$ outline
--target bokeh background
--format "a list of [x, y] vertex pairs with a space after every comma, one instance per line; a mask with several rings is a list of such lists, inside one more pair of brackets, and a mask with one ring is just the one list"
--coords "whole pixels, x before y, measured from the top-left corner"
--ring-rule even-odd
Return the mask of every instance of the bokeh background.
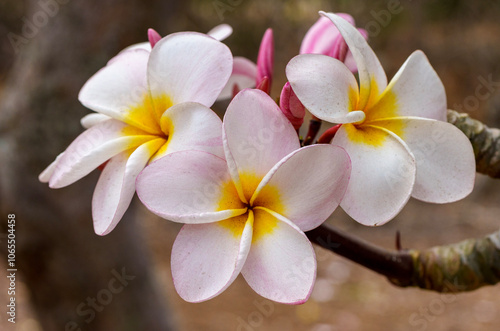
[[[284, 330], [339, 331], [352, 330], [498, 330], [500, 323], [500, 286], [492, 286], [457, 295], [446, 295], [410, 288], [398, 288], [388, 283], [384, 277], [317, 247], [318, 275], [313, 295], [305, 305], [290, 306], [273, 303], [255, 294], [240, 276], [223, 294], [205, 303], [191, 304], [182, 301], [174, 291], [170, 271], [170, 249], [180, 226], [154, 217], [136, 201], [116, 229], [109, 236], [99, 237], [93, 233], [90, 211], [92, 192], [98, 176], [98, 170], [68, 188], [52, 190], [37, 181], [38, 174], [82, 131], [78, 120], [89, 111], [78, 103], [77, 93], [85, 81], [119, 51], [129, 45], [146, 40], [147, 28], [153, 27], [163, 35], [186, 30], [205, 32], [222, 22], [232, 25], [235, 33], [225, 41], [234, 54], [256, 60], [259, 43], [265, 28], [273, 28], [276, 42], [275, 73], [272, 95], [276, 97], [285, 81], [284, 70], [287, 61], [297, 53], [304, 34], [317, 19], [319, 10], [351, 13], [359, 26], [368, 29], [371, 43], [390, 79], [415, 48], [424, 50], [446, 87], [449, 107], [465, 112], [493, 127], [500, 127], [500, 3], [496, 1], [451, 0], [423, 1], [298, 0], [293, 1], [245, 0], [182, 1], [162, 0], [1, 0], [0, 5], [0, 265], [0, 305], [5, 311], [8, 297], [6, 244], [7, 214], [16, 213], [17, 256], [16, 325], [7, 322], [6, 312], [0, 311], [0, 330], [218, 330]], [[412, 200], [393, 221], [379, 228], [363, 228], [338, 209], [327, 222], [385, 248], [394, 248], [396, 231], [400, 231], [403, 247], [419, 249], [456, 242], [471, 237], [480, 237], [497, 230], [500, 223], [500, 182], [478, 174], [474, 192], [462, 201], [446, 205], [431, 205]], [[102, 296], [117, 272], [128, 274], [127, 284], [110, 298]], [[107, 301], [94, 309], [88, 301], [100, 296]], [[221, 114], [227, 104], [218, 102], [214, 107]]]

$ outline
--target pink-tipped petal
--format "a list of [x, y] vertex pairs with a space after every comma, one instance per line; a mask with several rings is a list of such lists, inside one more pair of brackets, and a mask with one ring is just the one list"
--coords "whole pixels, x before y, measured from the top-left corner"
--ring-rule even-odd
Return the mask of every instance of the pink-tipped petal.
[[110, 119], [112, 118], [108, 116], [103, 114], [97, 113], [90, 113], [81, 118], [80, 122], [82, 126], [86, 129], [88, 129], [93, 126], [106, 120]]
[[396, 216], [409, 199], [414, 186], [416, 171], [415, 159], [404, 142], [398, 136], [384, 129], [368, 127], [363, 129], [368, 137], [376, 137], [381, 140], [376, 142], [353, 140], [352, 133], [348, 132], [349, 128], [343, 125], [337, 132], [331, 144], [343, 147], [350, 156], [352, 168], [351, 175], [346, 193], [341, 203], [341, 207], [354, 219], [361, 224], [373, 226], [384, 224]]
[[57, 164], [49, 183], [50, 188], [60, 188], [71, 184], [90, 173], [93, 170], [112, 157], [123, 151], [136, 147], [150, 140], [156, 138], [155, 137], [136, 129], [130, 127], [124, 123], [114, 120], [109, 120], [100, 123], [88, 129], [81, 134], [70, 144]]
[[133, 50], [121, 53], [109, 64], [100, 70], [85, 83], [79, 94], [79, 100], [85, 106], [93, 110], [129, 124], [148, 132], [155, 134], [160, 133], [159, 127], [156, 120], [150, 112], [143, 112], [138, 116], [131, 116], [135, 108], [143, 104], [145, 98], [149, 98], [149, 93], [147, 88], [146, 73], [146, 69], [149, 57], [149, 53], [143, 50]]
[[279, 213], [295, 224], [304, 232], [315, 228], [325, 221], [341, 202], [348, 184], [351, 167], [350, 160], [345, 150], [339, 147], [325, 144], [305, 147], [292, 153], [275, 166], [261, 182], [251, 202], [255, 205], [262, 206]]
[[255, 208], [254, 235], [251, 248], [241, 272], [250, 287], [260, 295], [274, 301], [287, 304], [300, 304], [305, 302], [309, 297], [313, 287], [316, 276], [316, 259], [312, 245], [303, 232], [290, 222], [281, 216], [274, 213], [272, 214], [267, 210]]
[[158, 41], [162, 39], [161, 35], [156, 31], [154, 29], [150, 28], [149, 30], [148, 28], [148, 39], [152, 49], [154, 47]]
[[164, 218], [175, 222], [188, 223], [206, 223], [218, 221], [243, 214], [247, 210], [239, 199], [232, 185], [225, 160], [209, 153], [198, 151], [184, 151], [169, 154], [152, 163], [142, 171], [137, 180], [136, 189], [139, 197], [145, 206], [154, 213]]
[[216, 40], [206, 35], [193, 32], [181, 32], [168, 35], [157, 43], [151, 53], [148, 65], [148, 83], [153, 97], [162, 96], [168, 96], [174, 104], [190, 101], [197, 102], [209, 107], [213, 104], [226, 84], [231, 74], [233, 66], [232, 54], [227, 46]]
[[347, 117], [349, 111], [354, 110], [358, 99], [358, 85], [353, 75], [342, 63], [337, 60], [327, 56], [315, 54], [303, 54], [295, 57], [289, 62], [286, 68], [286, 75], [295, 93], [304, 106], [314, 115], [323, 120], [334, 123], [348, 123], [351, 121]]
[[295, 129], [298, 130], [302, 124], [304, 119], [305, 113], [305, 108], [296, 95], [293, 90], [289, 82], [284, 85], [280, 97], [280, 108], [285, 116], [286, 116]]
[[129, 206], [135, 192], [135, 181], [137, 176], [146, 165], [151, 156], [165, 143], [164, 139], [159, 138], [150, 141], [140, 146], [131, 153], [131, 151], [125, 151], [111, 158], [104, 168], [100, 176], [94, 192], [92, 203], [92, 214], [95, 233], [99, 235], [105, 235], [111, 232], [116, 226]]
[[162, 116], [161, 123], [163, 132], [168, 132], [168, 142], [155, 156], [154, 160], [164, 156], [169, 153], [186, 150], [195, 150], [204, 151], [218, 156], [224, 158], [224, 153], [222, 145], [222, 122], [218, 116], [209, 108], [198, 103], [191, 102], [187, 102], [170, 107]]
[[459, 129], [449, 123], [429, 119], [410, 117], [372, 123], [392, 127], [396, 121], [398, 126], [403, 125], [405, 129], [401, 137], [409, 147], [416, 160], [417, 169], [415, 185], [412, 193], [413, 197], [427, 202], [438, 203], [445, 203], [452, 202], [462, 199], [472, 191], [475, 179], [476, 167], [474, 153], [469, 140]]
[[386, 91], [383, 95], [378, 103], [372, 107], [377, 108], [379, 104], [383, 108], [388, 103], [397, 103], [397, 116], [415, 116], [433, 119], [442, 121], [446, 121], [447, 111], [446, 95], [444, 87], [439, 77], [422, 51], [414, 51], [399, 70], [391, 81]]
[[[259, 85], [263, 78], [267, 77], [269, 81], [269, 86], [271, 86], [273, 74], [274, 58], [274, 44], [273, 33], [272, 29], [268, 28], [265, 32], [260, 45], [257, 62], [257, 70], [256, 85]], [[265, 92], [269, 94], [269, 90]]]
[[329, 18], [336, 26], [339, 30], [353, 55], [356, 62], [359, 74], [360, 84], [360, 96], [358, 108], [363, 110], [367, 104], [374, 101], [387, 86], [387, 78], [383, 69], [377, 57], [366, 41], [364, 36], [349, 22], [337, 15], [330, 13], [320, 12], [321, 15]]
[[240, 183], [240, 174], [250, 175], [254, 178], [262, 178], [282, 158], [300, 147], [297, 135], [293, 127], [273, 100], [266, 94], [259, 90], [251, 90], [247, 89], [240, 92], [229, 105], [223, 121], [223, 141], [228, 165], [235, 183]]
[[233, 30], [231, 26], [227, 24], [220, 24], [211, 29], [207, 34], [208, 35], [217, 40], [222, 41], [229, 37], [232, 34]]
[[[249, 218], [246, 222], [231, 229], [217, 223], [192, 225], [188, 224], [183, 226], [174, 243], [172, 250], [171, 266], [174, 285], [178, 293], [186, 302], [199, 302], [208, 300], [218, 295], [223, 291], [233, 282], [240, 272], [245, 262], [249, 251], [252, 238], [253, 220], [252, 212], [250, 212]], [[227, 223], [234, 220], [230, 219], [222, 222]]]
[[257, 74], [257, 67], [255, 63], [246, 58], [242, 57], [234, 57], [233, 64], [233, 70], [231, 75], [226, 85], [219, 96], [218, 100], [228, 99], [233, 97], [234, 86], [238, 86], [238, 90], [255, 87], [255, 83]]

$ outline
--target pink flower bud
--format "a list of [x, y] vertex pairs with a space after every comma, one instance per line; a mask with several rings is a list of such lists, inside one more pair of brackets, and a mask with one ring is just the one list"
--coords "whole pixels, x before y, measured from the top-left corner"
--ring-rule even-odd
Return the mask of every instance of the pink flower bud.
[[[356, 72], [357, 70], [351, 54], [342, 36], [331, 20], [326, 17], [321, 17], [307, 32], [302, 42], [300, 50], [300, 54], [312, 53], [313, 54], [321, 54], [333, 57], [345, 63], [352, 72]], [[343, 18], [355, 26], [354, 20], [351, 15], [341, 13], [337, 15]], [[366, 40], [368, 36], [365, 29], [358, 29], [358, 30]]]
[[269, 84], [269, 90], [264, 92], [269, 94], [272, 81], [273, 72], [274, 56], [274, 47], [273, 32], [271, 28], [268, 28], [264, 34], [260, 45], [257, 62], [257, 67], [256, 86], [259, 86], [264, 78], [267, 77]]
[[148, 39], [150, 43], [151, 47], [152, 49], [158, 41], [162, 39], [161, 35], [156, 31], [155, 30], [150, 28], [149, 30], [148, 28]]
[[297, 131], [299, 129], [303, 122], [305, 114], [305, 108], [299, 100], [296, 95], [293, 91], [289, 82], [284, 85], [280, 97], [280, 107], [283, 113], [288, 119]]

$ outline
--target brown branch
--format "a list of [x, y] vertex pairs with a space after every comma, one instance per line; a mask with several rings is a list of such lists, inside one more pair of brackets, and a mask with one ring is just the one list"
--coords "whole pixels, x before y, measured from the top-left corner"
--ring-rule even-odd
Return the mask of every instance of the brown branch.
[[470, 140], [474, 150], [476, 161], [477, 172], [485, 174], [495, 178], [500, 178], [500, 130], [495, 128], [490, 128], [477, 120], [473, 119], [467, 114], [457, 112], [453, 110], [448, 110], [448, 122], [454, 125], [462, 131]]

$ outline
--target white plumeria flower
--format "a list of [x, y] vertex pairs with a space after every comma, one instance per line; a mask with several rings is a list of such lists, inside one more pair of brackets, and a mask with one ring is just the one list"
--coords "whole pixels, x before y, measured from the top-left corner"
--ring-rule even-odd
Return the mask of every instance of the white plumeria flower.
[[227, 46], [206, 35], [190, 32], [172, 34], [160, 40], [151, 52], [139, 49], [122, 52], [88, 80], [80, 92], [79, 99], [84, 106], [98, 112], [81, 120], [82, 124], [89, 128], [73, 141], [70, 145], [38, 178], [43, 182], [48, 182], [51, 188], [60, 188], [71, 184], [83, 177], [108, 160], [99, 180], [93, 195], [92, 210], [95, 232], [100, 235], [108, 234], [117, 224], [128, 207], [135, 191], [135, 180], [140, 171], [150, 162], [172, 152], [195, 149], [207, 151], [222, 156], [221, 121], [217, 115], [209, 109], [226, 83], [232, 71], [232, 55]]
[[311, 113], [325, 121], [342, 124], [331, 143], [345, 148], [352, 161], [352, 173], [347, 192], [340, 206], [353, 218], [364, 225], [381, 225], [396, 216], [411, 196], [420, 200], [436, 203], [452, 202], [467, 196], [473, 188], [475, 176], [475, 162], [471, 143], [461, 131], [446, 121], [446, 97], [443, 85], [422, 51], [413, 52], [389, 84], [380, 62], [361, 34], [349, 23], [335, 14], [320, 12], [324, 16], [329, 18], [339, 29], [355, 59], [359, 72], [359, 89], [356, 79], [346, 66], [333, 58], [322, 55], [305, 54], [293, 58], [287, 66], [286, 73], [294, 91], [300, 100]]
[[170, 154], [146, 167], [137, 179], [137, 190], [140, 200], [154, 213], [169, 220], [186, 223], [176, 238], [172, 252], [172, 271], [175, 288], [183, 299], [190, 302], [199, 302], [215, 297], [227, 288], [241, 272], [247, 282], [258, 294], [275, 301], [291, 304], [304, 303], [310, 295], [316, 275], [316, 264], [314, 251], [304, 232], [319, 226], [337, 207], [347, 187], [350, 165], [349, 157], [342, 148], [330, 145], [309, 146], [301, 149], [295, 130], [272, 99], [261, 90], [247, 90], [240, 91], [229, 105], [223, 123], [223, 140], [226, 159], [205, 152], [187, 151]]

